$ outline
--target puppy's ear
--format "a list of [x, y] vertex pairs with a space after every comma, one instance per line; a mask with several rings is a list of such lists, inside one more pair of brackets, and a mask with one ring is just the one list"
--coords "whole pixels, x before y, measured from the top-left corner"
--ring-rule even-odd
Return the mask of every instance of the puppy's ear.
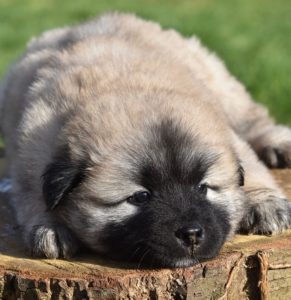
[[245, 173], [244, 168], [240, 165], [238, 170], [239, 174], [239, 186], [244, 186], [245, 179], [245, 175], [244, 175]]
[[78, 185], [81, 183], [85, 176], [85, 171], [86, 167], [84, 162], [77, 161], [73, 161], [71, 157], [70, 152], [68, 147], [62, 147], [58, 152], [51, 163], [47, 166], [43, 175], [42, 174], [43, 182], [43, 194], [48, 210], [52, 210]]

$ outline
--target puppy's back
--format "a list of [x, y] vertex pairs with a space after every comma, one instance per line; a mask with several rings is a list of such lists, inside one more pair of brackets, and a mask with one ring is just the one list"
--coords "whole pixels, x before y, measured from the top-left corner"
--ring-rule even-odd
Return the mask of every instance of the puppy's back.
[[[158, 54], [162, 57], [167, 56], [167, 52], [171, 49], [171, 38], [174, 37], [176, 48], [178, 34], [172, 31], [163, 32], [158, 24], [137, 18], [133, 15], [114, 13], [109, 13], [87, 23], [75, 26], [51, 30], [43, 33], [40, 37], [32, 39], [28, 44], [26, 51], [16, 62], [11, 68], [8, 74], [2, 83], [0, 89], [0, 126], [5, 136], [10, 136], [18, 125], [22, 114], [23, 109], [26, 105], [27, 99], [27, 93], [34, 83], [40, 80], [44, 73], [48, 74], [47, 69], [62, 71], [65, 63], [72, 65], [74, 63], [72, 57], [77, 56], [70, 50], [75, 48], [75, 52], [85, 50], [90, 47], [95, 49], [87, 51], [86, 55], [94, 51], [98, 51], [96, 47], [101, 47], [103, 39], [113, 38], [116, 40], [122, 40], [133, 46], [136, 45], [147, 53]], [[77, 63], [82, 65], [82, 60], [84, 56], [78, 54]], [[68, 54], [65, 59], [64, 53]], [[88, 64], [87, 60], [83, 65]], [[120, 51], [116, 48], [116, 52]], [[158, 61], [156, 63], [158, 69]]]
[[[15, 130], [22, 118], [24, 109], [28, 103], [42, 99], [54, 98], [55, 107], [64, 105], [72, 107], [78, 91], [77, 85], [72, 76], [79, 72], [89, 93], [98, 81], [98, 92], [102, 93], [101, 88], [112, 90], [112, 78], [116, 79], [114, 83], [115, 88], [127, 86], [129, 81], [146, 89], [154, 91], [156, 86], [164, 90], [173, 91], [191, 96], [192, 102], [196, 99], [200, 100], [211, 95], [196, 77], [195, 69], [190, 63], [193, 59], [193, 53], [188, 50], [186, 40], [173, 30], [162, 30], [158, 24], [140, 19], [132, 15], [113, 13], [104, 15], [97, 19], [81, 25], [52, 30], [44, 33], [38, 38], [34, 38], [29, 44], [26, 51], [11, 69], [1, 88], [0, 104], [1, 124], [8, 152], [13, 152], [16, 147], [15, 139], [17, 138]], [[45, 100], [51, 110], [51, 100]], [[54, 97], [53, 89], [57, 90], [58, 97]], [[102, 86], [101, 81], [104, 83], [105, 78], [106, 84]], [[61, 103], [63, 98], [69, 99]], [[71, 72], [74, 67], [76, 72]], [[130, 74], [130, 80], [126, 80]], [[187, 105], [183, 100], [183, 106]]]

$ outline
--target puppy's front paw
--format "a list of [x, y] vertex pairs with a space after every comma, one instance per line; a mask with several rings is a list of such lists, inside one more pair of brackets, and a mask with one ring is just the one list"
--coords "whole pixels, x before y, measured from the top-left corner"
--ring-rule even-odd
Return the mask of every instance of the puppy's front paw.
[[269, 235], [281, 232], [291, 226], [291, 202], [285, 199], [273, 197], [271, 197], [266, 200], [259, 203], [256, 203], [250, 206], [246, 214], [242, 220], [240, 224], [239, 232], [248, 233], [260, 234], [264, 234]]
[[68, 258], [74, 255], [78, 248], [78, 242], [69, 231], [68, 229], [63, 226], [54, 224], [55, 225], [40, 225], [34, 226], [32, 231], [30, 234], [30, 248], [32, 256], [36, 257], [55, 258]]

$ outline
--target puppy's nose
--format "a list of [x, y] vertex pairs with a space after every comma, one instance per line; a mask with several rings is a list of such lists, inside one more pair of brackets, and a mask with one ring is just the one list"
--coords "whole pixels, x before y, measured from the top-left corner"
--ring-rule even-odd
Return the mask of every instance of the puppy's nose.
[[192, 226], [186, 227], [183, 227], [179, 229], [175, 232], [176, 237], [182, 242], [183, 246], [188, 247], [196, 247], [200, 245], [204, 238], [204, 235], [203, 230], [200, 226], [196, 225]]

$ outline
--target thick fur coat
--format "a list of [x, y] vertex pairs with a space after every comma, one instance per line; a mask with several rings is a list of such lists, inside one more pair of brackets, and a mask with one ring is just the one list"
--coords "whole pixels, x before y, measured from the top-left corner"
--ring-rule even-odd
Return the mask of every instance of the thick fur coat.
[[287, 127], [275, 125], [264, 108], [254, 102], [244, 88], [227, 70], [221, 61], [200, 44], [196, 37], [185, 38], [173, 30], [162, 30], [158, 24], [142, 20], [132, 15], [109, 13], [83, 25], [48, 31], [30, 42], [26, 51], [13, 66], [2, 83], [0, 93], [0, 117], [13, 184], [13, 201], [18, 222], [22, 227], [24, 240], [32, 255], [53, 258], [71, 256], [82, 245], [111, 258], [156, 266], [188, 266], [200, 260], [215, 256], [225, 241], [237, 231], [267, 234], [279, 232], [289, 227], [291, 222], [291, 205], [270, 174], [265, 164], [271, 167], [291, 167], [291, 131]]

